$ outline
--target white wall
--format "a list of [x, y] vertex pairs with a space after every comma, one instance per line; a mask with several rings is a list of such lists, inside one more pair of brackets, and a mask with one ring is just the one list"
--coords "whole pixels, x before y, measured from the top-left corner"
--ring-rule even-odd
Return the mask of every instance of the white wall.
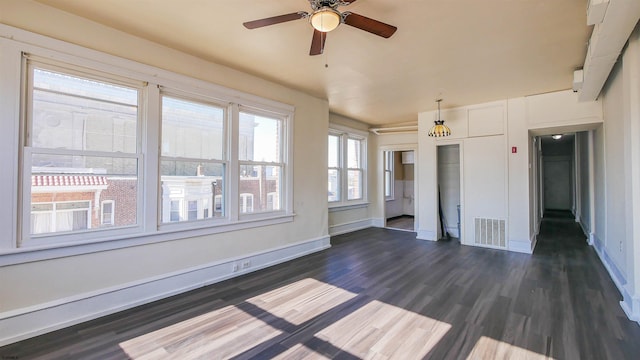
[[623, 300], [621, 304], [623, 309], [630, 318], [640, 322], [640, 223], [638, 219], [640, 215], [640, 25], [631, 35], [627, 46], [611, 73], [601, 95], [604, 103], [604, 127], [595, 131], [596, 203], [596, 227], [594, 237], [594, 245], [602, 260], [622, 294]]
[[576, 135], [576, 139], [579, 167], [578, 165], [579, 188], [577, 192], [580, 199], [579, 203], [580, 207], [578, 220], [586, 236], [589, 237], [591, 230], [591, 170], [590, 165], [589, 132], [578, 132]]
[[[0, 305], [0, 344], [47, 331], [174, 293], [232, 276], [229, 261], [246, 257], [253, 258], [252, 269], [307, 252], [320, 250], [316, 245], [328, 244], [328, 222], [326, 190], [326, 154], [329, 113], [327, 102], [268, 81], [188, 55], [31, 1], [4, 2], [0, 11], [0, 22], [107, 53], [291, 105], [295, 107], [292, 169], [294, 173], [293, 193], [295, 218], [293, 222], [246, 230], [188, 238], [114, 250], [64, 257], [0, 267], [3, 290]], [[14, 160], [3, 153], [2, 164], [13, 164]]]
[[[536, 197], [533, 181], [538, 174], [536, 170], [536, 155], [532, 153], [536, 146], [533, 142], [533, 135], [567, 132], [594, 128], [602, 123], [602, 110], [600, 101], [579, 103], [577, 95], [569, 90], [553, 93], [519, 98], [446, 110], [442, 111], [442, 117], [452, 131], [452, 136], [442, 139], [433, 139], [426, 135], [434, 120], [435, 112], [420, 113], [418, 138], [420, 162], [419, 199], [419, 219], [418, 238], [428, 240], [438, 239], [437, 214], [437, 165], [435, 153], [436, 144], [461, 144], [463, 163], [462, 180], [463, 184], [462, 205], [464, 243], [474, 239], [473, 218], [498, 218], [506, 221], [507, 241], [506, 248], [513, 251], [531, 253], [536, 242], [537, 221], [533, 212], [537, 208], [531, 203]], [[487, 176], [483, 170], [491, 174]]]

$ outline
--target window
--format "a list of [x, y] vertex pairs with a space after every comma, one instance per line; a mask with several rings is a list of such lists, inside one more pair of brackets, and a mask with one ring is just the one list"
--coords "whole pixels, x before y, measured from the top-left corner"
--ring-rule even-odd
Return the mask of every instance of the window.
[[341, 150], [341, 145], [340, 136], [330, 134], [328, 137], [328, 202], [337, 202], [341, 200], [340, 190], [341, 176], [340, 178]]
[[114, 201], [110, 200], [106, 200], [101, 202], [101, 219], [102, 225], [114, 225]]
[[394, 151], [384, 151], [384, 178], [385, 200], [393, 200], [394, 196]]
[[58, 232], [66, 232], [89, 229], [91, 225], [89, 213], [90, 207], [90, 201], [83, 201], [79, 202], [65, 202], [43, 203], [33, 203], [31, 210], [31, 234], [42, 234]]
[[180, 203], [182, 203], [178, 200], [172, 200], [174, 201], [170, 201], [170, 220], [168, 221], [175, 222], [180, 221], [181, 219], [181, 208]]
[[[242, 214], [276, 211], [280, 209], [282, 200], [281, 193], [282, 179], [284, 170], [283, 151], [283, 119], [278, 118], [258, 112], [242, 109], [239, 118], [239, 136], [245, 141], [239, 141], [239, 152], [240, 174], [239, 188]], [[268, 194], [272, 194], [270, 200]]]
[[[5, 81], [0, 88], [0, 97], [4, 103], [20, 105], [5, 113], [9, 131], [0, 134], [4, 144], [16, 144], [6, 157], [16, 160], [3, 162], [14, 186], [0, 190], [19, 213], [15, 218], [0, 220], [0, 226], [10, 230], [0, 243], [0, 251], [28, 248], [53, 248], [57, 245], [78, 246], [73, 253], [123, 247], [283, 223], [293, 220], [291, 152], [291, 125], [295, 108], [291, 106], [127, 60], [115, 58], [70, 45], [70, 52], [63, 54], [47, 48], [48, 42], [40, 39], [44, 46], [23, 45], [18, 41], [0, 42], [0, 53], [15, 60], [0, 64], [3, 72], [21, 74]], [[39, 258], [57, 257], [64, 253], [46, 250], [33, 255]]]
[[362, 141], [357, 139], [349, 138], [347, 139], [348, 179], [348, 200], [353, 200], [362, 199], [363, 195], [363, 172], [364, 172], [362, 164]]
[[197, 220], [198, 218], [198, 201], [196, 200], [191, 200], [189, 201], [188, 202], [188, 206], [187, 219], [190, 221]]
[[243, 213], [249, 213], [253, 212], [253, 203], [254, 195], [252, 194], [247, 193], [244, 193], [240, 194], [240, 212]]
[[354, 130], [340, 129], [331, 129], [328, 138], [328, 200], [331, 206], [338, 206], [351, 204], [366, 201], [366, 169], [365, 165], [366, 161], [366, 134]]
[[[202, 202], [220, 196], [219, 205], [224, 192], [224, 184], [226, 163], [225, 156], [225, 126], [226, 110], [221, 105], [201, 100], [187, 99], [166, 93], [162, 94], [162, 119], [160, 173], [162, 190], [161, 219], [162, 223], [181, 221], [189, 221], [224, 217], [223, 207], [216, 207], [216, 211], [212, 213], [207, 212], [198, 217], [197, 201]], [[186, 216], [178, 219], [171, 215], [170, 202], [188, 199]]]
[[[143, 84], [127, 83], [100, 73], [74, 70], [54, 65], [27, 60], [27, 112], [26, 137], [24, 151], [24, 179], [30, 179], [29, 186], [25, 188], [23, 211], [30, 212], [23, 217], [23, 240], [24, 244], [56, 242], [53, 238], [42, 238], [64, 232], [63, 240], [80, 239], [74, 233], [114, 228], [115, 202], [120, 199], [124, 199], [118, 208], [124, 210], [119, 218], [118, 227], [137, 225], [140, 212], [138, 174], [141, 164], [138, 127], [140, 90]], [[96, 210], [91, 212], [90, 203], [96, 203]], [[99, 204], [104, 204], [100, 213]]]

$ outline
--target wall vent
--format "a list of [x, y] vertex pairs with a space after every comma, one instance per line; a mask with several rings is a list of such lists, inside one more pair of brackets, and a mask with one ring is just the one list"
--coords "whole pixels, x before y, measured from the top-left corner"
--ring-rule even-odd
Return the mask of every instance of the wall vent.
[[492, 246], [506, 248], [505, 231], [505, 220], [481, 218], [475, 218], [475, 244]]

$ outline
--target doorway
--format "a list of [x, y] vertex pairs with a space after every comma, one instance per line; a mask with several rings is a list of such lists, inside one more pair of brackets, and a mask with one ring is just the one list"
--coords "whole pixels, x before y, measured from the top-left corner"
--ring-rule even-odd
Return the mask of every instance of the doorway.
[[541, 136], [542, 166], [542, 181], [543, 213], [543, 217], [556, 213], [575, 214], [575, 187], [576, 183], [575, 174], [575, 133], [561, 135], [547, 136]]
[[384, 171], [385, 227], [398, 230], [409, 231], [415, 232], [415, 150], [389, 150], [383, 151]]
[[461, 182], [460, 159], [460, 144], [437, 145], [437, 170], [438, 192], [438, 227], [439, 239], [454, 239], [459, 241], [461, 234]]

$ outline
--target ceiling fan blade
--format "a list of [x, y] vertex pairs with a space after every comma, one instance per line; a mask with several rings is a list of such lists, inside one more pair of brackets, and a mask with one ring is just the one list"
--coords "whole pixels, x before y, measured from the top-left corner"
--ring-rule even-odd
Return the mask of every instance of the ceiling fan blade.
[[314, 55], [319, 55], [323, 53], [325, 43], [326, 39], [327, 33], [318, 31], [314, 29], [310, 51], [309, 55], [313, 56]]
[[253, 29], [262, 27], [300, 19], [308, 17], [308, 13], [304, 12], [297, 12], [295, 13], [291, 13], [262, 19], [246, 22], [242, 24], [249, 29]]
[[388, 24], [357, 14], [350, 12], [344, 12], [343, 15], [346, 15], [344, 22], [346, 24], [360, 29], [385, 38], [389, 38], [394, 34], [397, 29], [397, 27]]

